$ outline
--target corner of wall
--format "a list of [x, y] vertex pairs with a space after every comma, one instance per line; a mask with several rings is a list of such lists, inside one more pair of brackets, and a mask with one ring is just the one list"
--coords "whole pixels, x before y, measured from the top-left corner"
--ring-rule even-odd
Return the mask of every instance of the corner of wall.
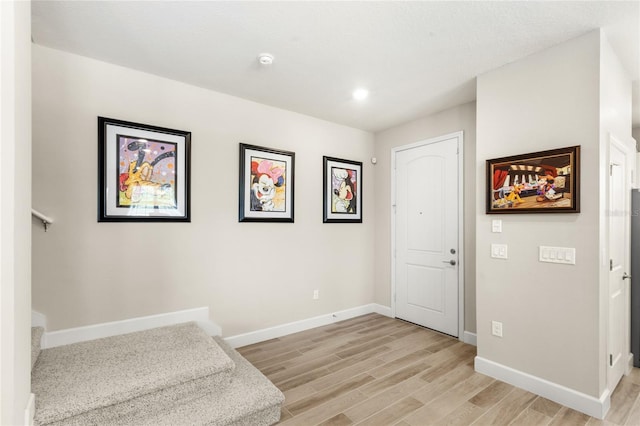
[[47, 325], [46, 316], [43, 314], [33, 310], [31, 312], [31, 327], [42, 327], [46, 330], [47, 329]]

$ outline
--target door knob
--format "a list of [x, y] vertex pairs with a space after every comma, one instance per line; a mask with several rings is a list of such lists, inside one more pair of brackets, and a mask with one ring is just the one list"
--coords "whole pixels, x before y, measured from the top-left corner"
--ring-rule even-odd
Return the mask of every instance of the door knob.
[[443, 263], [448, 263], [453, 266], [456, 265], [456, 261], [454, 260], [451, 260], [447, 261], [443, 261]]
[[631, 279], [631, 275], [629, 275], [625, 272], [622, 277], [623, 280], [627, 279]]

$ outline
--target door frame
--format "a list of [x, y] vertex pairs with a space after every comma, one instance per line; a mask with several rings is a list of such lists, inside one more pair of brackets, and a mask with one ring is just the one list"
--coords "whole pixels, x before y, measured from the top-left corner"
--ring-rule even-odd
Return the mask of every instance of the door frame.
[[464, 137], [463, 130], [456, 132], [432, 138], [421, 140], [413, 143], [392, 148], [391, 153], [391, 201], [390, 205], [391, 217], [391, 309], [392, 317], [396, 318], [396, 231], [396, 157], [399, 152], [452, 139], [456, 139], [458, 159], [458, 261], [458, 339], [464, 342], [464, 299], [464, 267], [465, 263], [464, 250]]
[[[626, 228], [624, 244], [626, 248], [624, 263], [625, 272], [629, 273], [631, 266], [631, 242], [630, 238], [631, 220], [631, 202], [632, 196], [631, 191], [634, 186], [636, 162], [635, 148], [632, 141], [624, 141], [609, 133], [607, 149], [607, 171], [610, 166], [611, 162], [611, 150], [614, 145], [622, 151], [625, 155], [627, 173], [624, 177], [627, 185], [627, 198], [625, 201], [625, 211], [629, 213], [625, 215], [625, 228]], [[624, 375], [628, 375], [633, 364], [633, 356], [631, 353], [631, 299], [630, 295], [631, 291], [631, 280], [624, 282], [624, 301], [625, 311], [624, 316], [625, 320], [623, 332], [626, 337], [623, 341], [623, 355], [628, 359], [623, 359], [625, 366]], [[611, 277], [607, 272], [607, 300], [606, 331], [607, 335], [606, 340], [606, 354], [610, 354], [610, 311], [609, 298], [611, 283]], [[611, 383], [611, 371], [608, 355], [605, 360], [606, 366], [606, 385], [611, 393], [617, 384]], [[607, 217], [606, 233], [607, 231], [607, 259], [610, 258], [611, 249], [610, 242], [610, 221]], [[606, 172], [607, 182], [607, 196], [606, 201], [608, 210], [610, 205], [611, 190], [610, 173]]]

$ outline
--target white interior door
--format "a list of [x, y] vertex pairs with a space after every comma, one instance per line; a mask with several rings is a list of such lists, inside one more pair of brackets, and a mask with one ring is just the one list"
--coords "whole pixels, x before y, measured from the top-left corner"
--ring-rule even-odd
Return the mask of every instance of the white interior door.
[[395, 312], [396, 317], [455, 336], [459, 334], [459, 181], [459, 167], [458, 154], [462, 135], [451, 137], [395, 151], [395, 258], [394, 262]]
[[612, 392], [625, 372], [628, 361], [630, 316], [629, 310], [630, 300], [628, 272], [630, 267], [630, 239], [630, 171], [628, 167], [627, 155], [631, 155], [624, 145], [612, 139], [610, 145], [609, 210], [609, 252], [610, 256], [609, 273], [609, 295], [608, 335], [607, 339], [608, 351], [608, 387]]

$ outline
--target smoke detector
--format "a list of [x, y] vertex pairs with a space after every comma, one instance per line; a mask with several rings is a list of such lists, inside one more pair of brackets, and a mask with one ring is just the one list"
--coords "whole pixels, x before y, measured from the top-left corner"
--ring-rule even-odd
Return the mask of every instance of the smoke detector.
[[272, 55], [268, 53], [263, 53], [259, 55], [258, 56], [258, 61], [263, 65], [270, 65], [272, 64], [274, 59], [273, 55]]

